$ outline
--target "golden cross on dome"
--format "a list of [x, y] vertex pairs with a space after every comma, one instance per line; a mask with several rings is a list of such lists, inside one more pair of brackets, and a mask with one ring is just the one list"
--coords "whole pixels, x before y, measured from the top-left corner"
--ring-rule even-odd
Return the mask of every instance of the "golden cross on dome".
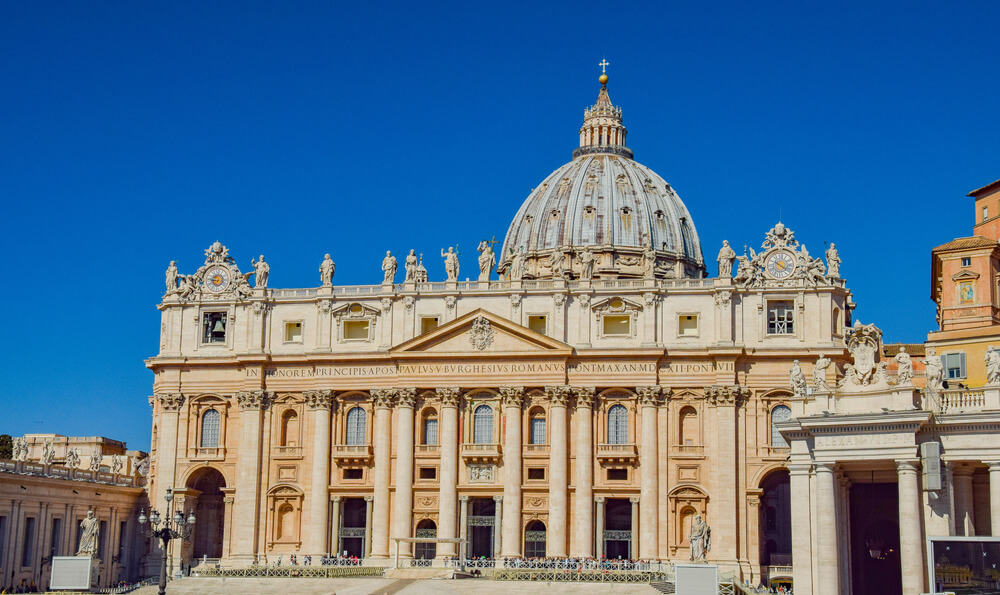
[[610, 65], [611, 64], [605, 60], [607, 59], [603, 59], [601, 60], [603, 61], [598, 64], [602, 67], [602, 74], [606, 74], [606, 66]]

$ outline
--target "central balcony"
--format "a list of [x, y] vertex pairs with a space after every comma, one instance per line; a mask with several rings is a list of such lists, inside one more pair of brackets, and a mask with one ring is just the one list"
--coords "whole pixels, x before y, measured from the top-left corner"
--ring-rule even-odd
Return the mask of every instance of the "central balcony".
[[334, 445], [332, 448], [332, 458], [340, 464], [361, 464], [370, 462], [372, 455], [372, 447], [369, 443], [362, 445]]
[[610, 463], [631, 463], [635, 461], [637, 457], [636, 447], [634, 443], [628, 444], [598, 444], [597, 449], [597, 457], [600, 462], [605, 464]]
[[483, 444], [469, 443], [463, 443], [461, 449], [461, 456], [465, 462], [496, 462], [500, 459], [501, 453], [500, 445], [496, 443]]

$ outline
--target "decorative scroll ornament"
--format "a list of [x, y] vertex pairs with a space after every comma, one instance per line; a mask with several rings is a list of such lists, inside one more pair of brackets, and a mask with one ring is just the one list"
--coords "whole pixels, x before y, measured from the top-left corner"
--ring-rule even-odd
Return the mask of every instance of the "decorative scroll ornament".
[[856, 321], [852, 329], [848, 331], [847, 347], [853, 359], [853, 364], [845, 365], [845, 377], [842, 386], [869, 386], [885, 380], [885, 364], [879, 361], [882, 343], [882, 332], [874, 324], [862, 325], [860, 321]]
[[469, 335], [469, 340], [472, 347], [477, 350], [483, 351], [493, 343], [495, 333], [489, 321], [484, 317], [480, 316], [473, 322], [471, 331]]

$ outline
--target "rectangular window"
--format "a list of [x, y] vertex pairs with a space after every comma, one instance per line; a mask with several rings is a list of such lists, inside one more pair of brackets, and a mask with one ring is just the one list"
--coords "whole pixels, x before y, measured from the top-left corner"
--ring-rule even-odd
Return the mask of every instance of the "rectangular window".
[[203, 344], [222, 344], [226, 342], [226, 328], [227, 320], [225, 312], [207, 312], [203, 314]]
[[421, 318], [421, 334], [427, 333], [435, 329], [439, 326], [439, 321], [438, 317], [434, 316], [426, 316]]
[[50, 556], [56, 556], [60, 555], [60, 548], [62, 525], [62, 518], [53, 518], [51, 530], [50, 549]]
[[607, 470], [607, 479], [610, 481], [627, 481], [628, 477], [628, 473], [627, 469], [623, 468], [613, 468]]
[[36, 519], [33, 517], [27, 517], [25, 521], [22, 546], [22, 552], [21, 567], [31, 567], [34, 554], [33, 550]]
[[602, 320], [603, 322], [603, 333], [607, 336], [630, 336], [630, 316], [626, 315], [605, 315]]
[[966, 378], [966, 353], [949, 353], [941, 355], [942, 362], [945, 372], [945, 378], [950, 379], [962, 379]]
[[982, 209], [982, 216], [984, 222], [988, 219], [988, 206], [983, 206]]
[[767, 334], [774, 335], [794, 334], [794, 303], [789, 300], [784, 300], [780, 301], [769, 301], [767, 304]]
[[542, 445], [546, 444], [546, 435], [545, 418], [532, 418], [530, 421], [530, 426], [531, 434], [530, 432], [531, 444], [538, 445]]
[[683, 337], [698, 337], [698, 315], [680, 315], [678, 318], [678, 336]]
[[120, 562], [124, 564], [125, 563], [126, 547], [126, 538], [127, 522], [124, 521], [120, 523], [118, 541], [118, 551], [117, 555]]
[[302, 322], [285, 322], [285, 330], [284, 341], [287, 343], [302, 343]]
[[543, 335], [547, 335], [547, 317], [544, 315], [528, 315], [528, 328], [537, 333]]
[[528, 480], [545, 480], [545, 469], [541, 468], [529, 467], [527, 471], [527, 476]]
[[419, 479], [424, 480], [432, 480], [436, 479], [436, 475], [437, 467], [420, 467], [419, 470]]
[[961, 259], [961, 266], [963, 267], [967, 267], [971, 266], [971, 258], [969, 257], [965, 257]]
[[344, 336], [344, 340], [369, 340], [369, 334], [370, 322], [367, 320], [348, 320], [343, 322]]
[[359, 480], [363, 479], [363, 470], [360, 468], [348, 468], [343, 470], [343, 479], [348, 480]]
[[424, 436], [424, 445], [438, 445], [438, 420], [435, 418], [425, 419]]

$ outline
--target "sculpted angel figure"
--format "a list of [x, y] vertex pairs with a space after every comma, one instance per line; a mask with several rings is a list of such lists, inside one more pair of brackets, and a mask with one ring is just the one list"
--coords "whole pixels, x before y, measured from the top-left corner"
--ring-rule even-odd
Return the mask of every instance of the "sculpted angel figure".
[[459, 263], [458, 256], [455, 252], [453, 247], [449, 247], [447, 251], [441, 250], [441, 255], [445, 260], [445, 266], [447, 278], [448, 281], [457, 281], [459, 274]]
[[98, 548], [98, 541], [100, 530], [100, 522], [95, 516], [93, 510], [89, 510], [86, 517], [80, 524], [81, 533], [80, 544], [76, 556], [93, 556], [97, 554]]
[[941, 390], [943, 383], [943, 364], [933, 348], [928, 348], [926, 357], [922, 362], [925, 367], [926, 388], [930, 390]]
[[732, 266], [737, 256], [735, 252], [730, 246], [728, 241], [724, 239], [723, 245], [718, 255], [719, 277], [722, 278], [732, 278]]
[[488, 281], [492, 268], [496, 265], [496, 260], [494, 252], [489, 242], [484, 240], [479, 243], [478, 250], [479, 254], [478, 261], [480, 272], [479, 277], [479, 281]]
[[327, 287], [332, 286], [332, 279], [335, 273], [335, 264], [332, 260], [330, 254], [325, 254], [324, 259], [319, 267], [319, 271], [321, 274], [321, 280], [322, 286]]
[[690, 551], [690, 561], [695, 562], [704, 562], [706, 557], [706, 553], [710, 551], [711, 543], [711, 529], [702, 519], [701, 515], [699, 514], [694, 517], [689, 535]]
[[395, 257], [391, 255], [391, 251], [387, 251], [384, 259], [383, 259], [381, 268], [384, 273], [383, 283], [389, 284], [393, 283], [397, 268], [397, 261]]
[[900, 347], [899, 351], [893, 358], [897, 364], [897, 385], [905, 386], [912, 384], [913, 371], [913, 367], [910, 355], [906, 352], [905, 347]]
[[1000, 353], [997, 352], [992, 345], [989, 345], [985, 357], [987, 376], [987, 384], [992, 385], [1000, 384]]
[[577, 256], [581, 264], [581, 279], [586, 280], [592, 279], [594, 267], [595, 258], [589, 247], [585, 247], [582, 252], [578, 252]]
[[176, 266], [176, 261], [171, 261], [165, 274], [166, 289], [168, 295], [177, 291], [179, 278], [178, 275], [178, 270]]
[[260, 255], [259, 261], [251, 260], [251, 265], [255, 270], [255, 283], [254, 287], [265, 288], [267, 287], [269, 272], [269, 265], [265, 261], [264, 255]]
[[814, 386], [818, 388], [827, 389], [829, 388], [826, 378], [827, 370], [833, 362], [823, 354], [818, 359], [814, 368], [812, 377]]
[[418, 260], [414, 249], [411, 249], [404, 262], [404, 271], [405, 273], [404, 282], [416, 282], [416, 277]]
[[805, 377], [798, 360], [794, 360], [789, 373], [790, 375], [790, 387], [796, 396], [805, 396], [807, 392], [807, 385]]
[[836, 248], [834, 243], [831, 242], [830, 246], [826, 251], [828, 277], [839, 278], [839, 267], [842, 261]]

